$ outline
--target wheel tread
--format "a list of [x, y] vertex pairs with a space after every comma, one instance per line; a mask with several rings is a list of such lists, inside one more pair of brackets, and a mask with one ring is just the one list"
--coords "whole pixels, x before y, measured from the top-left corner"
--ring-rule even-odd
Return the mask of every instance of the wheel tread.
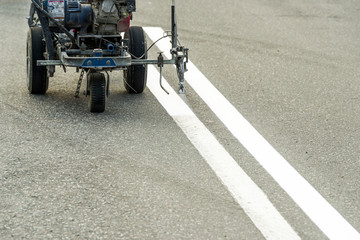
[[106, 83], [104, 74], [100, 73], [91, 73], [89, 77], [90, 77], [89, 81], [90, 89], [90, 96], [88, 102], [89, 110], [92, 112], [104, 112], [105, 108], [106, 98]]
[[[127, 68], [124, 72], [124, 84], [126, 89], [128, 93], [142, 93], [146, 87], [147, 75], [147, 65], [134, 65], [136, 66], [131, 66]], [[129, 39], [129, 52], [133, 55], [132, 58], [138, 58], [144, 55], [141, 59], [147, 59], [147, 53], [146, 55], [147, 46], [145, 34], [142, 28], [143, 27], [133, 26], [125, 34], [125, 39]]]
[[31, 94], [45, 94], [48, 88], [49, 80], [47, 74], [47, 70], [45, 66], [37, 66], [37, 60], [44, 60], [45, 44], [43, 41], [43, 31], [41, 27], [33, 27], [29, 29], [27, 43], [27, 57], [31, 58], [27, 61], [28, 75], [28, 89]]

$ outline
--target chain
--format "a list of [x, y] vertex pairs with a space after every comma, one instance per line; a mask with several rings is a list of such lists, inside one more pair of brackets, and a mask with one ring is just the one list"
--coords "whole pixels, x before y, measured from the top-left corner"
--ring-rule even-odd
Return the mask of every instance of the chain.
[[85, 71], [86, 70], [82, 69], [78, 82], [77, 87], [75, 94], [75, 97], [78, 98], [79, 96], [81, 85]]

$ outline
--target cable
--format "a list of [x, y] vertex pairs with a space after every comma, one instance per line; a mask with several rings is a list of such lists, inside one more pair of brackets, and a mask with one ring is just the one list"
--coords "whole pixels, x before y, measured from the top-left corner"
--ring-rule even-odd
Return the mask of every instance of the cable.
[[164, 36], [162, 37], [157, 40], [152, 44], [150, 46], [145, 52], [142, 56], [138, 57], [134, 56], [133, 54], [129, 53], [133, 58], [138, 60], [143, 58], [154, 45], [161, 40], [167, 37], [168, 36]]
[[[160, 38], [150, 45], [142, 56], [138, 57], [134, 56], [132, 53], [128, 53], [134, 58], [132, 59], [136, 59], [138, 60], [143, 58], [150, 50], [156, 43], [163, 39], [167, 37], [168, 36], [164, 36]], [[123, 46], [120, 46], [117, 44], [108, 40], [109, 39], [106, 39], [100, 36], [94, 36], [98, 38], [99, 38], [104, 41], [108, 43], [113, 44], [116, 48], [120, 48]]]

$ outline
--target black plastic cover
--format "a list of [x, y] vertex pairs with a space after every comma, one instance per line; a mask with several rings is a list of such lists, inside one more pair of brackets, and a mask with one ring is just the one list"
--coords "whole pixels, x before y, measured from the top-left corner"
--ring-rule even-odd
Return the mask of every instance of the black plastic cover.
[[129, 13], [130, 12], [135, 12], [136, 10], [136, 0], [127, 0], [127, 5]]

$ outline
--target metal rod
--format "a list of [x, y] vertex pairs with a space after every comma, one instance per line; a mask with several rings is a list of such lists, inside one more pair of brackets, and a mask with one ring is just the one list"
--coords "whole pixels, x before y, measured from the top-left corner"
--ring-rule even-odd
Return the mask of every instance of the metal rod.
[[[154, 65], [158, 63], [158, 60], [144, 59], [137, 60], [133, 59], [131, 61], [131, 65], [139, 65], [148, 64], [152, 64]], [[164, 60], [163, 64], [175, 64], [175, 60], [171, 60], [172, 59], [168, 60]]]
[[177, 48], [177, 24], [176, 17], [175, 4], [175, 0], [172, 0], [171, 13], [171, 19], [172, 39], [172, 46], [173, 50]]
[[[145, 65], [143, 64], [152, 65], [156, 65], [158, 62], [158, 60], [153, 59], [141, 59], [137, 60], [133, 59], [131, 61], [131, 65]], [[49, 66], [54, 65], [52, 66], [59, 65], [63, 65], [64, 63], [60, 60], [37, 60], [37, 66]], [[164, 60], [164, 64], [171, 64], [169, 65], [175, 64], [175, 61], [173, 60]], [[66, 66], [73, 67], [80, 67], [75, 65], [72, 66], [71, 64]], [[84, 60], [88, 59], [89, 58], [84, 58]], [[122, 66], [115, 66], [118, 67], [124, 67]]]
[[160, 85], [164, 92], [168, 95], [169, 95], [169, 93], [164, 87], [162, 83], [162, 66], [160, 66], [160, 82], [159, 80], [160, 84]]

